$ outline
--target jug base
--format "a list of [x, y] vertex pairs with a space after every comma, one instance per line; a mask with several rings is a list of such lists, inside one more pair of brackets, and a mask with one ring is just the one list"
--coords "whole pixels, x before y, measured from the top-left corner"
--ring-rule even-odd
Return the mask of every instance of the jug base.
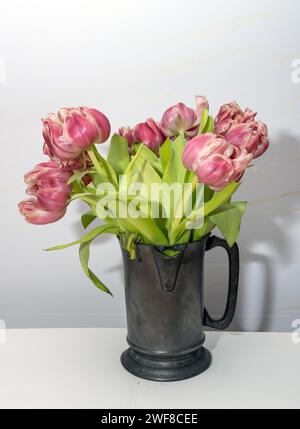
[[165, 356], [157, 354], [155, 355], [146, 354], [138, 352], [132, 348], [127, 349], [121, 356], [121, 363], [126, 370], [137, 377], [148, 380], [162, 382], [170, 382], [183, 380], [191, 378], [204, 372], [210, 367], [212, 360], [210, 352], [203, 347], [186, 355], [169, 355]]

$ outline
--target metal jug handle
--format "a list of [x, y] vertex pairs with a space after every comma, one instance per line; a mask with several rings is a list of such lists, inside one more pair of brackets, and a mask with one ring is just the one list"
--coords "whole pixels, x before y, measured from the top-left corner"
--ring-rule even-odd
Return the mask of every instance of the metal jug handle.
[[203, 321], [204, 325], [208, 327], [220, 330], [225, 330], [231, 323], [233, 319], [235, 312], [237, 300], [238, 293], [239, 275], [239, 249], [236, 243], [231, 249], [226, 241], [217, 237], [213, 236], [208, 238], [206, 250], [208, 251], [212, 249], [217, 247], [221, 247], [225, 249], [228, 255], [229, 261], [229, 274], [228, 293], [226, 307], [225, 312], [222, 318], [218, 320], [215, 320], [211, 318], [207, 310], [204, 307], [204, 312]]

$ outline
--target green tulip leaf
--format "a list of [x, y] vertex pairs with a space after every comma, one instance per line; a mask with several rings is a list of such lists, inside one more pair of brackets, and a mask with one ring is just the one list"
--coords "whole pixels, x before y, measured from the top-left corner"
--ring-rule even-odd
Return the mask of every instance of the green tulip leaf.
[[51, 251], [62, 250], [73, 246], [79, 244], [85, 243], [89, 241], [91, 241], [100, 235], [104, 233], [111, 233], [116, 235], [119, 234], [120, 230], [119, 228], [113, 225], [102, 225], [95, 228], [91, 231], [86, 234], [80, 239], [76, 241], [66, 244], [53, 247], [46, 249], [46, 251]]
[[229, 204], [225, 204], [218, 208], [216, 212], [210, 215], [209, 220], [215, 224], [221, 232], [230, 247], [234, 245], [238, 237], [240, 230], [241, 220], [246, 208], [246, 202], [238, 202], [240, 203]]
[[79, 254], [81, 265], [83, 270], [86, 275], [92, 282], [97, 288], [113, 296], [109, 289], [104, 285], [96, 275], [92, 272], [88, 266], [90, 253], [90, 249], [91, 241], [86, 241], [88, 242], [85, 242], [80, 245]]
[[88, 228], [88, 226], [98, 217], [91, 211], [89, 211], [81, 216], [81, 222], [84, 229]]
[[116, 174], [114, 169], [110, 163], [99, 153], [94, 144], [87, 151], [94, 165], [94, 169], [97, 174], [91, 175], [93, 180], [96, 185], [103, 183], [109, 182], [117, 188], [118, 186], [118, 182]]
[[177, 137], [173, 144], [173, 149], [175, 153], [174, 161], [177, 177], [176, 181], [178, 182], [176, 183], [184, 184], [186, 173], [186, 169], [183, 164], [182, 158], [184, 149], [186, 145], [186, 141], [184, 137], [185, 136], [181, 136]]
[[171, 145], [172, 143], [170, 139], [168, 138], [167, 138], [163, 145], [160, 148], [160, 158], [163, 172], [165, 171], [170, 161], [172, 154], [172, 149]]
[[114, 170], [117, 176], [122, 175], [130, 162], [130, 157], [128, 148], [128, 144], [127, 140], [123, 137], [116, 134], [114, 134], [111, 140], [107, 160], [110, 164]]
[[202, 131], [202, 134], [207, 133], [212, 133], [214, 130], [214, 122], [213, 117], [209, 116], [205, 125]]
[[201, 120], [198, 131], [198, 135], [204, 134], [203, 133], [203, 132], [209, 119], [209, 110], [207, 109], [203, 109], [202, 113]]
[[207, 216], [217, 209], [219, 207], [224, 204], [229, 202], [233, 194], [236, 192], [240, 185], [240, 183], [232, 182], [225, 188], [221, 191], [217, 192], [215, 192], [210, 200], [205, 204], [204, 211], [204, 215]]

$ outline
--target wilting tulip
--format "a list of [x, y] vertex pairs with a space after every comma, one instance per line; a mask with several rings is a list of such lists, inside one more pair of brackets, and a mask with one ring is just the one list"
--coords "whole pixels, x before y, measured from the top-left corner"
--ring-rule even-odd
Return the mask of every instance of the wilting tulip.
[[183, 153], [183, 163], [188, 170], [194, 171], [197, 175], [200, 182], [207, 185], [214, 191], [220, 191], [233, 181], [239, 181], [243, 175], [245, 170], [252, 159], [252, 155], [243, 150], [242, 151], [228, 142], [222, 136], [218, 136], [212, 133], [208, 133], [196, 137], [188, 142]]
[[235, 146], [252, 154], [253, 158], [257, 158], [261, 156], [267, 150], [269, 146], [268, 131], [267, 127], [264, 123], [257, 121], [254, 121], [243, 124], [233, 125], [226, 134], [226, 138], [229, 142]]
[[63, 108], [59, 110], [58, 114], [51, 113], [43, 122], [44, 126], [43, 134], [45, 142], [44, 149], [44, 153], [51, 157], [56, 158], [62, 161], [70, 161], [78, 158], [84, 150], [88, 149], [92, 144], [103, 143], [108, 139], [110, 132], [110, 124], [106, 116], [97, 110], [83, 107], [77, 108]]
[[167, 109], [162, 118], [160, 122], [160, 127], [165, 136], [170, 137], [175, 137], [181, 134], [188, 138], [196, 136], [201, 119], [203, 109], [209, 109], [209, 104], [205, 97], [197, 96], [196, 99], [196, 109], [189, 108], [184, 103], [180, 103]]
[[135, 126], [132, 132], [134, 141], [145, 144], [148, 148], [155, 152], [163, 143], [165, 139], [160, 129], [155, 121], [151, 118], [144, 123], [141, 123]]
[[59, 211], [47, 211], [37, 199], [32, 198], [32, 199], [21, 201], [18, 206], [20, 213], [24, 216], [26, 221], [32, 224], [39, 225], [43, 225], [53, 223], [59, 220], [64, 216], [66, 211], [66, 207]]
[[233, 102], [226, 104], [221, 107], [217, 116], [215, 120], [215, 133], [218, 134], [225, 135], [230, 128], [234, 125], [237, 124], [250, 122], [254, 120], [257, 114], [249, 109], [247, 109], [244, 112], [236, 102]]

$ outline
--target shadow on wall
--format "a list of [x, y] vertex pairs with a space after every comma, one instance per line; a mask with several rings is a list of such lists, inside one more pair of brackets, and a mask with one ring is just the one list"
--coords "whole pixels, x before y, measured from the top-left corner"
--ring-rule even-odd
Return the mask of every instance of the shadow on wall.
[[[272, 139], [271, 147], [264, 157], [256, 161], [256, 166], [249, 170], [247, 179], [241, 187], [237, 198], [241, 200], [245, 199], [249, 201], [248, 211], [245, 216], [239, 241], [241, 257], [241, 272], [238, 305], [235, 319], [229, 330], [246, 331], [287, 331], [291, 329], [291, 321], [296, 318], [291, 313], [279, 310], [285, 305], [278, 301], [280, 289], [288, 284], [282, 284], [277, 275], [279, 270], [293, 263], [293, 259], [300, 255], [294, 254], [293, 247], [298, 244], [293, 242], [293, 232], [288, 230], [300, 222], [299, 210], [300, 184], [300, 139], [286, 132], [281, 132], [276, 139]], [[214, 266], [213, 255], [206, 274], [207, 280], [206, 300], [213, 314], [221, 314], [227, 294], [224, 290], [224, 275], [224, 264], [220, 264], [219, 268]], [[299, 282], [297, 272], [291, 273], [295, 266], [295, 262], [289, 273], [289, 284], [293, 282], [292, 287], [286, 288], [285, 302], [292, 303], [294, 312], [300, 313], [300, 290], [297, 286]], [[216, 288], [211, 282], [212, 277], [218, 282]]]

